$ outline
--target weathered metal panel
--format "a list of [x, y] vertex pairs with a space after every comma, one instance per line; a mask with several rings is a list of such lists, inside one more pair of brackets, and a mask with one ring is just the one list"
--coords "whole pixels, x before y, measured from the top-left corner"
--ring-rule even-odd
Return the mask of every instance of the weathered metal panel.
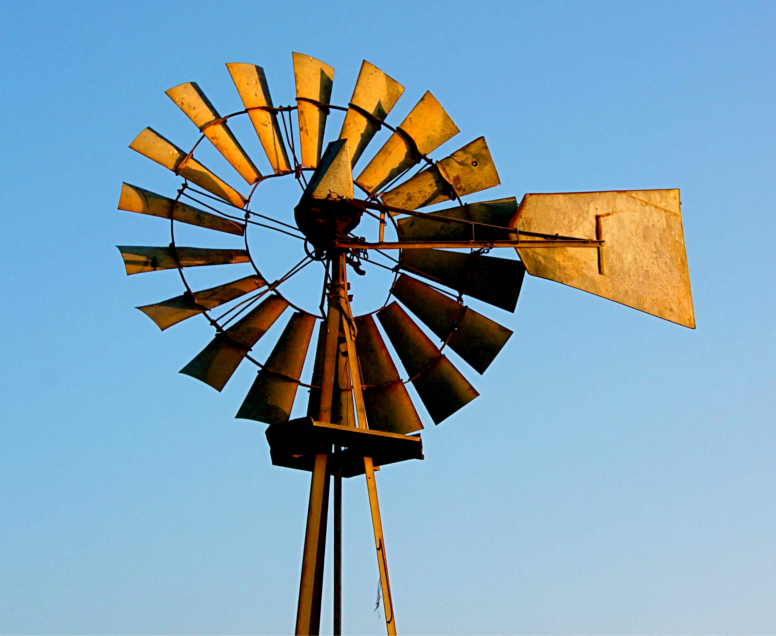
[[264, 70], [260, 67], [252, 64], [236, 63], [228, 63], [226, 65], [258, 136], [261, 144], [276, 175], [292, 172], [276, 113], [263, 109], [274, 108]]
[[240, 263], [249, 262], [249, 256], [245, 250], [235, 249], [219, 249], [176, 247], [174, 252], [170, 247], [118, 246], [123, 258], [127, 275], [169, 269], [177, 268], [179, 262], [181, 267], [190, 267]]
[[320, 409], [321, 385], [323, 373], [323, 366], [325, 354], [325, 347], [327, 335], [327, 324], [325, 320], [320, 323], [317, 337], [312, 378], [310, 382], [312, 388], [309, 389], [309, 394], [307, 410], [307, 415], [314, 420], [317, 420]]
[[318, 199], [337, 198], [353, 199], [354, 195], [349, 146], [348, 140], [342, 139], [329, 144], [304, 193], [307, 196]]
[[452, 199], [457, 195], [464, 196], [497, 186], [500, 182], [495, 166], [484, 138], [480, 137], [442, 160], [386, 193], [382, 197], [383, 202], [388, 205], [410, 210]]
[[334, 69], [312, 57], [293, 52], [293, 60], [296, 88], [301, 156], [302, 165], [312, 168], [316, 168], [321, 155], [323, 144], [326, 121], [328, 113], [326, 109], [306, 100], [312, 100], [324, 105], [329, 105], [333, 82]]
[[[427, 155], [460, 131], [433, 95], [428, 91], [399, 126], [404, 135], [398, 132], [393, 134], [357, 178], [358, 185], [371, 194], [375, 193], [400, 173], [418, 163], [421, 159], [417, 152]], [[412, 141], [405, 139], [406, 134]]]
[[271, 424], [288, 421], [293, 407], [300, 379], [316, 320], [314, 316], [295, 311], [263, 368], [259, 372], [236, 417], [255, 420]]
[[158, 303], [136, 307], [154, 321], [160, 329], [164, 330], [176, 324], [193, 316], [231, 301], [245, 294], [265, 286], [266, 282], [256, 276], [250, 276], [215, 287], [199, 291], [192, 294], [187, 293]]
[[[374, 119], [383, 121], [401, 96], [405, 88], [369, 62], [363, 61], [350, 103], [372, 115]], [[379, 129], [379, 124], [366, 116], [351, 106], [347, 111], [340, 134], [339, 138], [348, 140], [352, 155], [351, 160], [351, 165], [355, 165], [368, 144]]]
[[416, 249], [402, 252], [399, 265], [408, 272], [417, 274], [451, 288], [462, 294], [468, 295], [508, 311], [514, 311], [523, 281], [525, 269], [520, 261], [482, 255], [476, 253], [468, 254], [431, 249]]
[[407, 373], [413, 378], [412, 382], [434, 422], [438, 424], [477, 397], [478, 392], [440, 351], [399, 305], [395, 301], [376, 314], [398, 354]]
[[603, 247], [596, 249], [538, 249], [516, 248], [530, 274], [562, 283], [691, 328], [696, 327], [682, 224], [679, 190], [656, 190], [547, 194], [527, 194], [521, 203], [514, 224], [521, 231], [561, 234], [604, 241]]
[[233, 134], [225, 121], [219, 121], [221, 117], [211, 102], [195, 82], [181, 84], [165, 92], [171, 99], [203, 133], [249, 185], [253, 184], [261, 178], [261, 174]]
[[481, 240], [514, 240], [517, 234], [490, 226], [508, 227], [517, 210], [517, 203], [514, 197], [502, 199], [468, 204], [433, 212], [434, 216], [438, 216], [483, 224], [479, 226], [464, 223], [446, 222], [428, 218], [408, 216], [398, 220], [398, 233], [399, 241], [458, 241]]
[[213, 214], [138, 187], [123, 183], [118, 209], [162, 218], [169, 219], [172, 211], [172, 217], [176, 221], [231, 234], [242, 236], [245, 228], [244, 224]]
[[450, 298], [415, 279], [401, 274], [393, 288], [393, 295], [406, 306], [443, 341], [477, 371], [482, 374], [495, 358], [511, 336], [513, 332], [473, 310], [465, 307]]
[[406, 388], [403, 383], [371, 315], [365, 315], [355, 319], [357, 328], [356, 347], [362, 373], [362, 380], [365, 386], [364, 399], [370, 429], [405, 434], [421, 430], [423, 426]]
[[248, 352], [275, 322], [288, 306], [288, 302], [276, 295], [271, 295], [234, 325], [215, 337], [207, 347], [183, 368], [180, 372], [200, 380], [219, 391], [224, 387]]
[[192, 157], [186, 158], [186, 153], [151, 128], [145, 128], [128, 147], [134, 150], [222, 199], [231, 203], [237, 207], [243, 207], [247, 201], [241, 194], [216, 176], [204, 166]]

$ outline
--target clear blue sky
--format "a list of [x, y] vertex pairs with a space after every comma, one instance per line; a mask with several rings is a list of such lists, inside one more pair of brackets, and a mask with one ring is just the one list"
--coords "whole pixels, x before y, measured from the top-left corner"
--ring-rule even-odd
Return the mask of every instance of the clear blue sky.
[[[266, 68], [277, 104], [293, 101], [292, 50], [315, 56], [336, 68], [334, 102], [347, 103], [362, 58], [373, 62], [406, 86], [394, 123], [430, 88], [463, 131], [447, 148], [486, 135], [504, 185], [480, 198], [578, 190], [680, 188], [698, 329], [694, 332], [547, 281], [527, 279], [516, 315], [486, 309], [516, 334], [485, 376], [472, 378], [482, 397], [437, 428], [430, 424], [424, 435], [426, 461], [381, 470], [378, 477], [398, 627], [405, 634], [776, 633], [776, 416], [773, 238], [776, 234], [774, 103], [776, 5], [769, 2], [221, 2], [155, 3], [7, 2], [1, 10], [2, 155], [0, 410], [0, 629], [3, 633], [274, 634], [293, 630], [309, 477], [270, 465], [262, 424], [233, 418], [255, 374], [246, 364], [221, 394], [177, 372], [211, 337], [204, 319], [161, 332], [134, 307], [179, 293], [172, 272], [126, 278], [115, 244], [165, 244], [168, 230], [154, 220], [115, 210], [122, 180], [165, 193], [174, 191], [174, 177], [126, 147], [149, 124], [182, 145], [193, 143], [196, 131], [163, 93], [179, 83], [197, 80], [223, 112], [242, 108], [223, 63], [248, 61]], [[384, 623], [373, 611], [378, 580], [364, 482], [351, 479], [345, 493], [344, 629], [347, 634], [384, 633]], [[328, 573], [323, 628], [331, 633]]]

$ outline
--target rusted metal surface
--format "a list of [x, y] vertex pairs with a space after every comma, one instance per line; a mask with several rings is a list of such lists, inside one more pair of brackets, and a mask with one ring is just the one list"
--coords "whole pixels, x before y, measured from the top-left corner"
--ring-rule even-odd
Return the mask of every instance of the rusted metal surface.
[[239, 249], [218, 249], [179, 247], [173, 249], [169, 247], [117, 246], [123, 258], [127, 275], [177, 268], [179, 264], [183, 267], [190, 267], [242, 263], [246, 263], [250, 260], [247, 251]]
[[329, 105], [333, 83], [334, 69], [320, 61], [308, 56], [293, 52], [293, 58], [298, 114], [301, 160], [302, 165], [311, 168], [317, 168], [323, 146], [324, 134], [328, 110], [325, 106]]
[[264, 71], [261, 67], [251, 64], [237, 63], [227, 63], [227, 68], [259, 138], [261, 144], [273, 169], [276, 174], [284, 174], [292, 171], [277, 118], [277, 114], [271, 110], [273, 106], [269, 88]]
[[357, 327], [356, 348], [362, 372], [362, 379], [366, 387], [363, 393], [370, 430], [377, 430], [403, 434], [407, 434], [423, 429], [422, 422], [402, 381], [371, 314], [354, 319]]
[[316, 320], [314, 316], [299, 312], [295, 312], [266, 362], [259, 373], [236, 416], [238, 418], [252, 419], [270, 424], [288, 421], [291, 413], [299, 385], [299, 381], [306, 357]]
[[526, 194], [520, 205], [514, 223], [518, 230], [540, 232], [556, 232], [605, 241], [601, 250], [605, 263], [605, 275], [601, 271], [598, 250], [575, 250], [562, 248], [551, 250], [518, 248], [518, 252], [530, 274], [565, 284], [691, 328], [695, 328], [695, 322], [681, 215], [679, 189], [553, 194]]
[[479, 395], [475, 389], [442, 353], [395, 301], [376, 314], [397, 352], [407, 373], [412, 377], [413, 384], [434, 422], [438, 424], [474, 399]]
[[288, 302], [276, 295], [271, 295], [234, 325], [216, 336], [207, 347], [183, 368], [180, 372], [200, 380], [219, 391], [224, 387], [248, 352], [282, 314], [288, 306]]
[[514, 311], [523, 281], [525, 268], [520, 261], [511, 260], [474, 253], [468, 254], [432, 249], [417, 249], [403, 252], [400, 259], [400, 266], [410, 273], [417, 274], [451, 288], [464, 295], [468, 295], [508, 311]]
[[[509, 241], [516, 238], [513, 230], [508, 227], [518, 209], [516, 198], [511, 197], [497, 200], [473, 203], [437, 211], [433, 216], [466, 221], [470, 223], [443, 222], [433, 218], [425, 218], [418, 216], [405, 217], [397, 221], [399, 241], [486, 241], [490, 240]], [[499, 229], [495, 226], [501, 226], [509, 229]]]
[[427, 155], [460, 131], [433, 95], [428, 91], [399, 126], [400, 131], [393, 134], [356, 179], [357, 184], [372, 195], [403, 171], [417, 164], [423, 155]]
[[495, 166], [484, 138], [480, 137], [383, 195], [382, 199], [385, 204], [412, 210], [477, 192], [497, 186], [500, 182]]
[[118, 209], [168, 219], [172, 218], [176, 221], [231, 234], [242, 236], [245, 228], [244, 224], [210, 213], [127, 183], [123, 183]]
[[347, 139], [342, 139], [329, 144], [324, 155], [304, 192], [304, 196], [319, 199], [354, 199], [354, 188], [351, 167], [349, 144]]
[[238, 192], [215, 175], [204, 166], [151, 128], [145, 128], [128, 147], [134, 150], [213, 194], [237, 207], [242, 207], [247, 203], [247, 199]]
[[327, 327], [327, 320], [323, 320], [319, 325], [315, 348], [315, 353], [312, 378], [310, 382], [311, 386], [309, 393], [307, 409], [307, 416], [313, 420], [318, 420], [320, 410], [321, 388], [325, 350], [325, 346], [328, 332]]
[[261, 178], [261, 173], [235, 137], [225, 121], [220, 116], [214, 106], [196, 83], [188, 82], [165, 91], [168, 96], [204, 134], [221, 154], [235, 169], [250, 186]]
[[400, 301], [438, 336], [450, 348], [482, 375], [501, 350], [512, 335], [512, 331], [469, 308], [464, 307], [452, 299], [426, 285], [418, 280], [402, 274], [398, 279], [392, 290], [394, 296]]
[[187, 292], [181, 295], [158, 303], [137, 307], [141, 311], [151, 318], [160, 329], [164, 330], [182, 321], [233, 300], [245, 294], [265, 286], [267, 282], [256, 276], [249, 276], [215, 287], [199, 291], [192, 294]]
[[351, 151], [351, 162], [354, 166], [373, 137], [379, 129], [379, 122], [384, 120], [403, 93], [404, 87], [369, 62], [364, 61], [360, 70], [348, 110], [343, 123], [339, 138], [348, 140]]

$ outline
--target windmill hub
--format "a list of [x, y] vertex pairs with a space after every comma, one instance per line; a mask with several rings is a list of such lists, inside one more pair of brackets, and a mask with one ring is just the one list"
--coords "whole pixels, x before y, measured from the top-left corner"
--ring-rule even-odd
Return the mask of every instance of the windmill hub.
[[315, 198], [305, 195], [295, 209], [295, 219], [299, 229], [316, 249], [326, 249], [332, 246], [337, 239], [347, 239], [349, 234], [358, 226], [365, 208], [362, 204], [351, 199], [345, 199], [334, 197], [323, 199]]

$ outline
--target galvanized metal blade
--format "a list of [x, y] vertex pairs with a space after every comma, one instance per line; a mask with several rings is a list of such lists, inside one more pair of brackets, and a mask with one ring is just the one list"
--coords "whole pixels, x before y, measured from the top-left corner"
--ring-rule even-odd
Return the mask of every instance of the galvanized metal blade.
[[355, 183], [371, 194], [378, 192], [381, 188], [404, 171], [415, 165], [422, 159], [422, 155], [427, 155], [460, 131], [431, 93], [427, 92], [399, 126], [399, 131], [393, 134], [357, 178]]
[[168, 219], [172, 218], [176, 221], [240, 236], [244, 234], [245, 225], [241, 223], [199, 209], [127, 183], [123, 183], [118, 209]]
[[250, 261], [248, 254], [245, 250], [237, 249], [218, 249], [177, 247], [173, 248], [169, 247], [117, 246], [122, 255], [127, 275], [184, 267], [189, 267], [243, 263]]
[[477, 397], [478, 392], [440, 351], [399, 305], [395, 301], [377, 313], [378, 318], [397, 352], [407, 373], [411, 376], [413, 384], [434, 422], [438, 424]]
[[321, 396], [321, 388], [323, 373], [323, 366], [325, 354], [325, 348], [327, 333], [326, 322], [324, 319], [319, 326], [318, 334], [316, 344], [315, 356], [307, 409], [307, 416], [315, 420], [319, 419]]
[[354, 199], [354, 189], [351, 168], [349, 145], [348, 140], [342, 139], [328, 144], [327, 148], [303, 195], [318, 199]]
[[224, 387], [248, 352], [275, 322], [288, 306], [288, 302], [275, 294], [266, 299], [242, 319], [224, 332], [217, 335], [205, 349], [183, 368], [180, 372], [200, 380], [219, 391]]
[[236, 63], [228, 63], [226, 65], [258, 136], [261, 144], [273, 169], [276, 174], [285, 174], [292, 171], [276, 114], [272, 109], [274, 108], [264, 70], [260, 67], [252, 64]]
[[500, 182], [495, 166], [484, 138], [480, 137], [383, 195], [382, 200], [387, 205], [411, 210], [474, 193], [497, 186]]
[[271, 424], [288, 421], [293, 407], [300, 379], [316, 320], [315, 316], [295, 311], [266, 363], [260, 371], [238, 413], [237, 418], [251, 419]]
[[522, 231], [563, 235], [604, 241], [603, 247], [586, 249], [572, 248], [540, 249], [516, 248], [530, 274], [574, 287], [690, 328], [696, 327], [681, 216], [679, 189], [657, 190], [546, 194], [527, 194], [521, 203], [513, 225]]
[[434, 216], [439, 216], [473, 223], [444, 222], [435, 219], [412, 216], [407, 216], [398, 220], [398, 241], [457, 241], [480, 240], [508, 240], [517, 238], [515, 233], [498, 227], [509, 228], [517, 210], [517, 199], [512, 197], [497, 200], [473, 203], [433, 212]]
[[460, 294], [470, 296], [509, 311], [515, 310], [526, 269], [520, 261], [482, 255], [476, 252], [469, 254], [431, 249], [403, 250], [400, 259], [400, 267], [409, 272], [442, 284], [455, 290]]
[[192, 82], [182, 84], [170, 89], [166, 93], [173, 101], [211, 142], [214, 146], [235, 169], [250, 186], [261, 178], [261, 174], [250, 158], [212, 104], [197, 84]]
[[243, 207], [248, 200], [192, 157], [187, 157], [186, 153], [151, 128], [147, 128], [135, 138], [129, 147], [222, 199], [229, 202], [238, 207]]
[[256, 276], [249, 276], [226, 284], [192, 293], [187, 292], [182, 295], [154, 304], [143, 306], [137, 308], [153, 320], [160, 329], [164, 330], [189, 318], [231, 301], [243, 295], [265, 286], [267, 282]]
[[404, 87], [369, 62], [363, 61], [350, 104], [343, 123], [339, 138], [348, 140], [352, 154], [351, 161], [354, 166], [373, 137], [380, 128], [380, 122], [384, 121], [387, 116], [403, 93]]
[[370, 429], [403, 434], [407, 434], [423, 429], [422, 423], [404, 384], [401, 379], [371, 314], [355, 318], [357, 328], [356, 347], [362, 375], [362, 380], [365, 386], [363, 394]]
[[443, 341], [477, 371], [482, 375], [505, 345], [513, 332], [473, 310], [462, 305], [418, 280], [402, 274], [398, 279], [392, 290], [393, 295], [409, 309]]
[[298, 109], [298, 118], [302, 165], [311, 168], [317, 168], [323, 145], [325, 127], [333, 82], [334, 69], [320, 61], [308, 56], [293, 52], [293, 59]]

